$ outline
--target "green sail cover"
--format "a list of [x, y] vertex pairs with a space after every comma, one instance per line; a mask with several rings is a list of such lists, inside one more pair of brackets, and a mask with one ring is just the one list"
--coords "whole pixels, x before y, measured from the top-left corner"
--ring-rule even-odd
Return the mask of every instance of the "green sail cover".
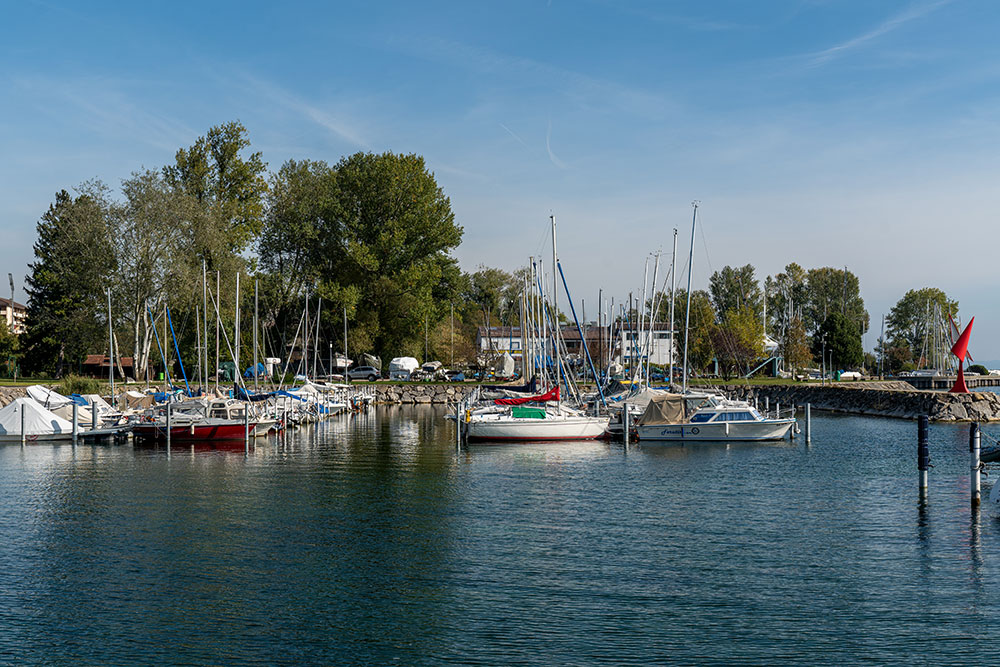
[[546, 415], [545, 410], [542, 408], [517, 406], [512, 406], [512, 416], [516, 418], [539, 419], [545, 419]]

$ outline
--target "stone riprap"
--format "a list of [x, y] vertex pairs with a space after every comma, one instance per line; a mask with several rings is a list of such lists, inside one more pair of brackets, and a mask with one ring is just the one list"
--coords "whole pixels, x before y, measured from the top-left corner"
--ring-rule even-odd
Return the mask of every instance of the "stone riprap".
[[914, 419], [925, 414], [933, 421], [947, 422], [968, 421], [1000, 421], [1000, 394], [981, 392], [954, 394], [938, 391], [915, 390], [905, 382], [871, 382], [867, 383], [838, 383], [827, 385], [728, 385], [711, 387], [721, 390], [731, 397], [757, 401], [761, 408], [766, 396], [772, 408], [776, 403], [801, 406], [809, 403], [813, 408], [844, 413]]
[[4, 407], [12, 402], [17, 398], [26, 397], [27, 393], [25, 387], [0, 387], [0, 407]]
[[453, 404], [471, 394], [476, 385], [471, 383], [462, 385], [422, 383], [416, 382], [405, 384], [387, 384], [377, 383], [373, 385], [360, 385], [374, 387], [375, 402], [381, 404], [425, 404], [442, 405]]

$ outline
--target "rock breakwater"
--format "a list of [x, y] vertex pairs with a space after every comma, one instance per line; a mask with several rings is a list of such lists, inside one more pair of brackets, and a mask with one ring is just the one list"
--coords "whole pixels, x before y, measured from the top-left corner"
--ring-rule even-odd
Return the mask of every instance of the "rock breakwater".
[[840, 383], [823, 386], [817, 385], [727, 385], [714, 387], [733, 397], [750, 400], [756, 399], [761, 407], [766, 396], [773, 408], [776, 403], [799, 406], [809, 403], [813, 408], [844, 413], [913, 419], [926, 414], [932, 421], [947, 422], [981, 421], [1000, 421], [1000, 394], [981, 392], [954, 394], [937, 391], [915, 390], [905, 382], [872, 382], [868, 383]]

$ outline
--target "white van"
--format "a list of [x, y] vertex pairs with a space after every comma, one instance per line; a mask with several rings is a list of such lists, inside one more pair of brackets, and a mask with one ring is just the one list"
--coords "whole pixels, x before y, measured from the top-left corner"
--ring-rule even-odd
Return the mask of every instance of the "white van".
[[421, 366], [414, 357], [399, 357], [391, 360], [389, 367], [389, 380], [409, 380], [412, 372]]

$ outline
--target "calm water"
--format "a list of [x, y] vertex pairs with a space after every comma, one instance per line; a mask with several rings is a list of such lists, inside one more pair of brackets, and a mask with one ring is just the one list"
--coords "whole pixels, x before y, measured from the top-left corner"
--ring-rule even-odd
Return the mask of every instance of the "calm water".
[[931, 426], [931, 490], [926, 508], [918, 507], [914, 422], [814, 415], [814, 445], [794, 444], [636, 448], [598, 443], [475, 447], [455, 455], [452, 426], [431, 409], [399, 408], [343, 419], [241, 452], [154, 451], [123, 447], [5, 446], [0, 455], [0, 663], [115, 664], [485, 664], [551, 665], [689, 663], [963, 663], [994, 660], [1000, 604], [1000, 523], [987, 510], [974, 522], [968, 508], [967, 426]]

